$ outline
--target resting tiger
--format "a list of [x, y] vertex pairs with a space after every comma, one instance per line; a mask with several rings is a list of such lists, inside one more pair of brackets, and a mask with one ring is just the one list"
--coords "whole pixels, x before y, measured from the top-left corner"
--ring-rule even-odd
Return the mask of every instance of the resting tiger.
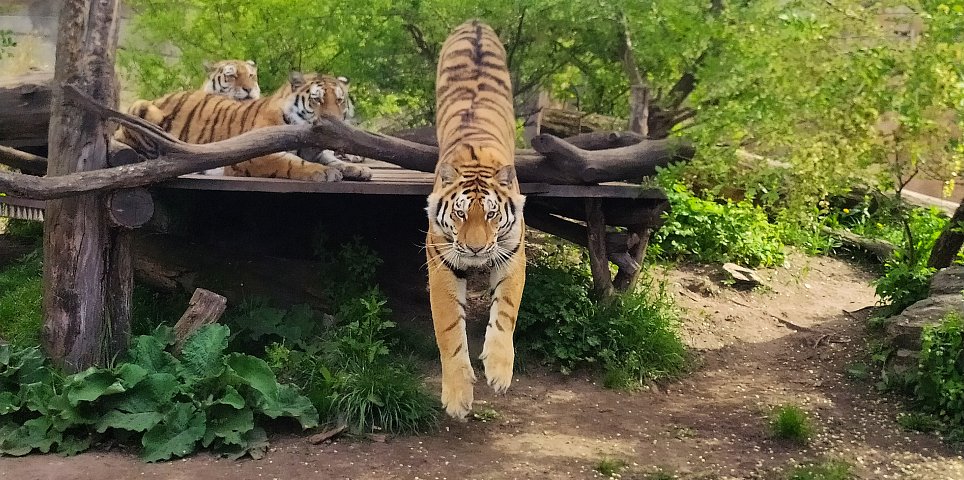
[[[305, 81], [300, 73], [293, 73], [288, 84], [273, 95], [255, 100], [237, 101], [222, 95], [210, 94], [203, 91], [176, 92], [152, 101], [138, 100], [131, 105], [129, 112], [159, 126], [181, 140], [193, 143], [208, 143], [227, 139], [251, 130], [268, 126], [311, 123], [322, 113], [335, 116], [343, 116], [345, 95], [336, 88], [337, 80], [327, 76], [311, 82]], [[316, 181], [337, 181], [356, 173], [362, 177], [371, 176], [365, 172], [351, 172], [307, 161], [291, 153], [279, 152], [225, 167], [225, 175], [298, 179]], [[151, 145], [141, 139], [139, 135], [125, 128], [117, 130], [116, 138], [140, 150], [150, 153]]]
[[442, 404], [450, 416], [462, 419], [472, 408], [475, 375], [470, 362], [465, 327], [467, 270], [481, 267], [489, 269], [490, 296], [492, 300], [481, 358], [488, 383], [497, 392], [504, 392], [511, 384], [514, 358], [513, 335], [525, 279], [525, 265], [523, 207], [525, 198], [520, 194], [514, 166], [514, 119], [511, 84], [504, 48], [492, 28], [473, 19], [456, 28], [443, 45], [437, 70], [436, 99], [436, 122], [440, 156], [437, 164], [434, 186], [427, 203], [429, 225], [426, 242], [431, 309], [442, 368]]
[[257, 68], [255, 62], [250, 60], [245, 61], [237, 60], [225, 60], [214, 63], [205, 62], [204, 66], [208, 72], [208, 76], [201, 88], [202, 91], [226, 96], [239, 100], [258, 99], [262, 96], [257, 77]]

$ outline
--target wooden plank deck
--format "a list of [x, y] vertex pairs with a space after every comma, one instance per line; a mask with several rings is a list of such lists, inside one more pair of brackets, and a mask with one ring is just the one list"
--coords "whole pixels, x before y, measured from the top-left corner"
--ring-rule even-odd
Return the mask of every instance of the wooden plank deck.
[[[187, 175], [155, 185], [162, 188], [220, 191], [241, 191], [287, 193], [306, 193], [427, 196], [431, 191], [434, 178], [433, 174], [403, 169], [381, 162], [373, 163], [369, 161], [365, 164], [373, 169], [373, 178], [369, 181], [312, 182], [284, 179], [245, 177], [231, 177], [195, 174]], [[545, 197], [570, 198], [584, 198], [665, 199], [665, 195], [660, 189], [647, 189], [635, 184], [623, 183], [609, 183], [597, 185], [553, 185], [541, 183], [524, 183], [519, 186], [523, 194]]]

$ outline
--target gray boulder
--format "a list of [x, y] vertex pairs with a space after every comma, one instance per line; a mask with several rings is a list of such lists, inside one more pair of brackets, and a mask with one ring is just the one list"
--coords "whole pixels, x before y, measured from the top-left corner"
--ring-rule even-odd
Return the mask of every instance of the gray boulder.
[[964, 290], [964, 265], [952, 265], [936, 273], [932, 278], [929, 293], [931, 296], [938, 295], [946, 295], [955, 294], [960, 296]]
[[[964, 298], [959, 289], [954, 293], [938, 294], [919, 301], [908, 307], [900, 314], [892, 317], [888, 323], [887, 331], [894, 345], [899, 348], [919, 350], [921, 345], [921, 336], [924, 326], [939, 323], [942, 318], [949, 313], [954, 312], [964, 315]], [[952, 288], [952, 279], [948, 279], [946, 283], [942, 280], [938, 287], [942, 288]]]

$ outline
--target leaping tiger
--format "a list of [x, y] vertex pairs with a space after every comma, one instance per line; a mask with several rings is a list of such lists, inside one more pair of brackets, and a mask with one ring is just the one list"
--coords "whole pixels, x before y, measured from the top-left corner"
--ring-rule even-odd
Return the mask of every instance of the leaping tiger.
[[520, 193], [514, 166], [514, 119], [511, 82], [504, 48], [493, 29], [478, 20], [471, 20], [456, 28], [443, 45], [437, 69], [436, 100], [436, 123], [440, 154], [432, 193], [428, 197], [428, 230], [426, 242], [431, 309], [442, 368], [441, 402], [449, 415], [461, 419], [472, 409], [475, 376], [470, 360], [465, 328], [466, 308], [466, 276], [469, 269], [488, 268], [492, 303], [481, 356], [488, 384], [497, 392], [504, 392], [511, 384], [514, 359], [513, 335], [525, 280], [525, 264], [523, 208], [525, 199]]

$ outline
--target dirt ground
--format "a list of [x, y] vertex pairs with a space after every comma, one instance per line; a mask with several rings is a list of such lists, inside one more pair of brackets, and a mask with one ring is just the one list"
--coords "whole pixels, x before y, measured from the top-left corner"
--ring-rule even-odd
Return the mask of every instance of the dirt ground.
[[[685, 338], [699, 358], [696, 369], [681, 380], [629, 395], [604, 389], [594, 378], [528, 370], [505, 396], [494, 396], [481, 382], [476, 386], [477, 409], [495, 410], [495, 419], [462, 423], [445, 420], [439, 432], [427, 436], [390, 438], [385, 442], [344, 439], [329, 445], [310, 445], [305, 435], [272, 437], [272, 448], [263, 460], [228, 461], [204, 454], [162, 464], [145, 464], [129, 453], [94, 451], [73, 458], [45, 455], [0, 459], [0, 479], [233, 479], [573, 479], [602, 477], [593, 469], [604, 458], [621, 459], [629, 463], [621, 478], [643, 478], [660, 469], [684, 479], [780, 479], [782, 469], [801, 461], [837, 458], [853, 463], [860, 479], [964, 479], [964, 458], [933, 436], [904, 431], [894, 421], [899, 408], [891, 399], [879, 397], [869, 382], [848, 379], [846, 367], [863, 359], [864, 335], [860, 314], [848, 314], [875, 303], [869, 274], [843, 260], [794, 255], [785, 267], [763, 272], [769, 286], [761, 291], [744, 292], [721, 286], [715, 267], [682, 267], [662, 272], [684, 310]], [[767, 407], [787, 403], [799, 404], [814, 416], [819, 432], [810, 447], [802, 448], [769, 438], [766, 428]]]

